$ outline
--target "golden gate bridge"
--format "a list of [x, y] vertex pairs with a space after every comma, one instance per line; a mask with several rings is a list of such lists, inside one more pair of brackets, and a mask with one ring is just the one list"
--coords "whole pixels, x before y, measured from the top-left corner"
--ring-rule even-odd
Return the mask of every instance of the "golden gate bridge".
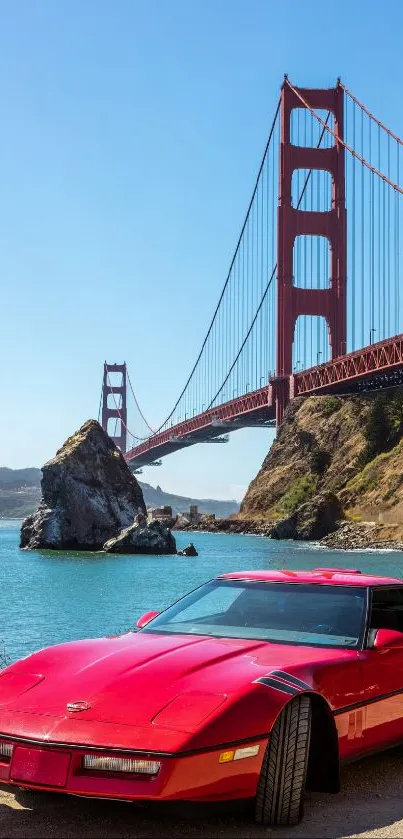
[[[297, 88], [285, 77], [250, 201], [219, 299], [198, 355], [172, 408], [158, 427], [151, 427], [139, 405], [125, 364], [104, 364], [99, 418], [134, 470], [159, 461], [161, 457], [196, 443], [226, 442], [228, 433], [247, 426], [266, 427], [280, 424], [288, 402], [296, 397], [330, 393], [341, 394], [393, 386], [403, 382], [402, 296], [400, 290], [403, 259], [400, 251], [403, 191], [402, 140], [391, 131], [339, 80], [332, 89]], [[132, 400], [135, 411], [128, 425], [128, 399]]]

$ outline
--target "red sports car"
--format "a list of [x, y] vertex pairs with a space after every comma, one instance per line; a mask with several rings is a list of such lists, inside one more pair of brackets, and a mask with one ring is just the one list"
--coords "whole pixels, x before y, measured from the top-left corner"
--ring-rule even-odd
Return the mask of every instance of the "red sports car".
[[203, 585], [160, 614], [150, 611], [138, 621], [139, 631], [117, 637], [68, 643], [42, 650], [8, 667], [0, 675], [0, 781], [20, 787], [129, 800], [182, 800], [205, 801], [255, 798], [256, 821], [267, 824], [293, 824], [301, 818], [305, 788], [338, 792], [340, 763], [403, 741], [403, 581], [368, 575], [347, 569], [317, 569], [313, 571], [259, 571], [225, 574]]

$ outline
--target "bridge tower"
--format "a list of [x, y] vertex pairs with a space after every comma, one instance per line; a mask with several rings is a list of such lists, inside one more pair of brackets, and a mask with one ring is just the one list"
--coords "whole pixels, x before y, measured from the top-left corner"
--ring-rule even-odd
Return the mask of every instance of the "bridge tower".
[[[120, 364], [109, 364], [105, 361], [104, 366], [102, 397], [102, 427], [109, 435], [113, 441], [124, 454], [127, 449], [127, 393], [126, 389], [127, 377], [126, 363]], [[109, 375], [110, 373], [117, 374], [121, 374], [121, 383], [118, 385], [111, 385]], [[108, 427], [109, 420], [115, 420], [116, 426], [116, 431], [114, 435], [110, 434]], [[113, 394], [112, 405], [108, 402], [108, 395]]]
[[[346, 276], [347, 268], [344, 146], [336, 140], [330, 148], [317, 148], [296, 146], [291, 143], [291, 116], [293, 109], [305, 107], [285, 78], [281, 94], [281, 122], [277, 262], [277, 344], [276, 377], [271, 381], [276, 401], [277, 425], [281, 422], [284, 410], [289, 398], [290, 378], [292, 374], [292, 349], [296, 321], [299, 315], [324, 316], [328, 326], [332, 360], [346, 353]], [[293, 254], [295, 238], [300, 235], [323, 236], [329, 241], [331, 258], [330, 284], [328, 288], [308, 289], [295, 286], [293, 280]], [[329, 171], [332, 178], [332, 198], [331, 209], [326, 211], [301, 210], [292, 207], [292, 173], [297, 169]], [[344, 92], [339, 82], [335, 89], [297, 89], [301, 96], [314, 110], [327, 110], [334, 115], [334, 133], [343, 140]]]

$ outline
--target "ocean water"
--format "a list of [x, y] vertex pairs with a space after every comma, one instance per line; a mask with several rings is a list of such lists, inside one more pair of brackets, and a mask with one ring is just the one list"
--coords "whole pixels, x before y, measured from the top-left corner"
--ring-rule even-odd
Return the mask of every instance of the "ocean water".
[[28, 552], [18, 549], [20, 522], [0, 520], [0, 656], [3, 649], [11, 661], [43, 647], [64, 641], [113, 634], [134, 627], [137, 618], [147, 610], [164, 608], [183, 594], [218, 574], [235, 570], [270, 568], [312, 568], [323, 566], [347, 567], [403, 578], [403, 552], [387, 551], [364, 551], [352, 552], [330, 551], [309, 543], [277, 542], [259, 536], [197, 533], [176, 533], [178, 549], [193, 540], [200, 554], [195, 558], [172, 556], [121, 556], [74, 552], [58, 553], [47, 551]]

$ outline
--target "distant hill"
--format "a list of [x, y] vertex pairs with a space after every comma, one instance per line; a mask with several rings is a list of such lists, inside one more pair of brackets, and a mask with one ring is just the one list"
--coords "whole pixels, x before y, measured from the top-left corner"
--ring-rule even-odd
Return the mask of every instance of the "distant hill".
[[39, 487], [41, 478], [41, 470], [37, 468], [27, 468], [14, 470], [6, 467], [0, 467], [0, 489], [7, 489], [27, 487]]
[[219, 517], [227, 517], [239, 511], [239, 504], [234, 500], [225, 501], [210, 499], [198, 499], [176, 495], [163, 491], [159, 485], [155, 488], [148, 484], [139, 482], [142, 489], [146, 506], [151, 507], [158, 507], [167, 505], [171, 506], [174, 514], [184, 512], [189, 509], [189, 505], [195, 504], [198, 505], [199, 512], [209, 514], [214, 514]]
[[28, 468], [15, 470], [4, 467], [0, 467], [0, 518], [24, 518], [32, 513], [37, 507], [39, 503], [41, 495], [40, 486], [41, 470], [36, 468]]
[[[40, 484], [42, 474], [40, 469], [34, 468], [28, 468], [15, 470], [0, 466], [0, 518], [23, 518], [34, 512], [38, 505], [41, 497]], [[197, 504], [200, 512], [205, 513], [212, 513], [219, 517], [227, 517], [239, 511], [239, 504], [235, 501], [225, 501], [210, 499], [194, 499], [164, 492], [159, 485], [155, 488], [148, 484], [139, 482], [143, 492], [145, 502], [147, 507], [171, 506], [174, 514], [188, 510], [190, 504]]]

